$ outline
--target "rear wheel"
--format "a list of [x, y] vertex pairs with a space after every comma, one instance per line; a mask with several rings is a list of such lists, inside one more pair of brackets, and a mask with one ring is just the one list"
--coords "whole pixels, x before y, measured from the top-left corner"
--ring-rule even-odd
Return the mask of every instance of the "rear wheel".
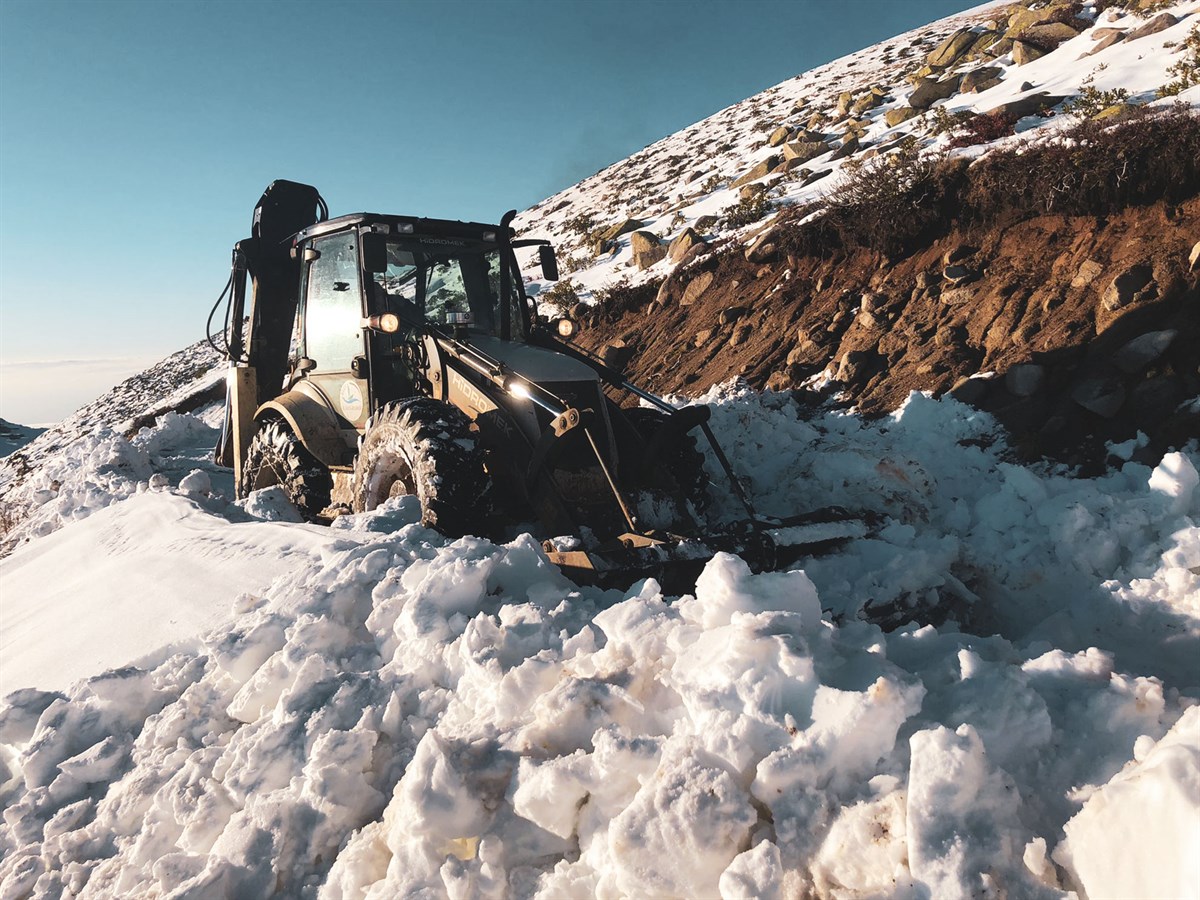
[[241, 489], [242, 496], [247, 496], [250, 492], [277, 485], [282, 487], [303, 518], [314, 522], [331, 503], [332, 478], [328, 469], [313, 456], [283, 422], [270, 419], [260, 424], [251, 441], [243, 467]]
[[390, 405], [380, 412], [362, 443], [354, 471], [354, 511], [371, 511], [392, 496], [415, 495], [421, 503], [422, 523], [452, 537], [486, 529], [491, 485], [470, 419], [454, 406], [427, 398], [415, 398]]

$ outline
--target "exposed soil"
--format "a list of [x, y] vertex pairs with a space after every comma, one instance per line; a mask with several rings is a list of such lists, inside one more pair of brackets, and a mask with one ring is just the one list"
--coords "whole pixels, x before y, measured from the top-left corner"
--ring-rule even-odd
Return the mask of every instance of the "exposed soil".
[[[1149, 439], [1145, 460], [1200, 435], [1200, 414], [1179, 404], [1200, 394], [1200, 272], [1189, 268], [1189, 255], [1200, 236], [1200, 197], [1177, 204], [1164, 202], [1128, 209], [1107, 218], [1041, 215], [1006, 227], [959, 229], [898, 260], [868, 249], [837, 250], [823, 256], [785, 255], [779, 227], [749, 254], [740, 246], [718, 251], [672, 273], [655, 300], [618, 315], [592, 316], [578, 340], [595, 352], [617, 343], [631, 379], [658, 392], [696, 392], [739, 375], [756, 388], [795, 389], [828, 366], [845, 398], [867, 415], [895, 409], [912, 390], [954, 394], [995, 414], [1009, 429], [1018, 450], [1028, 457], [1044, 455], [1092, 468], [1105, 460], [1104, 441], [1125, 441], [1141, 430]], [[1141, 351], [1122, 349], [1133, 339], [1162, 330], [1175, 334], [1141, 339]], [[1126, 295], [1117, 309], [1113, 283], [1119, 276]], [[962, 380], [977, 373], [995, 373], [991, 378]]]

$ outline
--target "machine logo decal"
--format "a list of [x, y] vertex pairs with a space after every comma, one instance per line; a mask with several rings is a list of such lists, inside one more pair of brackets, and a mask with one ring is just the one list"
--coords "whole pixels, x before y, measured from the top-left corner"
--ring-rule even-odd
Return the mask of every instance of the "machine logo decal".
[[339, 403], [346, 418], [354, 421], [361, 417], [363, 410], [363, 399], [361, 391], [357, 383], [352, 380], [346, 380], [342, 385], [339, 394]]

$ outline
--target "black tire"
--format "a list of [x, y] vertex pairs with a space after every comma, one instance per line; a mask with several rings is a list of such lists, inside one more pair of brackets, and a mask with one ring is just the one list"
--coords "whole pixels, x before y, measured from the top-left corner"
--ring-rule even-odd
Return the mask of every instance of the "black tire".
[[[682, 498], [693, 506], [697, 514], [703, 515], [712, 503], [708, 488], [709, 481], [704, 466], [704, 455], [698, 448], [695, 436], [687, 432], [674, 447], [668, 449], [655, 468], [656, 488], [669, 479], [677, 485]], [[649, 440], [653, 434], [667, 419], [666, 412], [645, 406], [623, 410], [625, 414], [644, 439]]]
[[416, 398], [391, 404], [381, 411], [363, 440], [354, 468], [354, 511], [370, 511], [392, 496], [410, 494], [419, 498], [423, 524], [451, 537], [487, 530], [491, 482], [484, 465], [484, 457], [470, 419], [454, 406], [427, 398]]
[[305, 521], [317, 521], [331, 502], [332, 478], [328, 469], [311, 454], [285, 424], [278, 420], [269, 420], [260, 424], [248, 448], [242, 474], [241, 494], [244, 498], [252, 491], [277, 485], [282, 487]]

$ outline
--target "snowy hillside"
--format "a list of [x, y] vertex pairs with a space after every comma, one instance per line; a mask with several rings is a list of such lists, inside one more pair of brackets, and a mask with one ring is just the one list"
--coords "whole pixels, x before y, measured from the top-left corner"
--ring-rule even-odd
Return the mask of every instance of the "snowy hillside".
[[[1196, 33], [1200, 3], [1143, 3], [1154, 10], [1138, 15], [1113, 2], [1045, 3], [1031, 11], [1018, 4], [997, 2], [939, 21], [794, 77], [654, 144], [524, 212], [514, 223], [520, 231], [554, 238], [579, 299], [586, 300], [625, 277], [634, 282], [666, 276], [676, 266], [731, 235], [746, 236], [764, 228], [779, 208], [819, 203], [838, 189], [841, 172], [879, 156], [896, 153], [908, 142], [929, 153], [957, 146], [953, 152], [971, 158], [991, 148], [1038, 136], [1048, 137], [1084, 117], [1141, 105], [1200, 104], [1200, 33]], [[1009, 137], [987, 134], [985, 117], [1010, 116]], [[1190, 62], [1190, 81], [1177, 73]]]
[[[953, 398], [914, 393], [890, 415], [872, 419], [734, 381], [704, 390], [714, 430], [760, 511], [779, 515], [838, 505], [875, 514], [876, 532], [786, 571], [754, 574], [736, 556], [717, 555], [687, 596], [667, 596], [653, 579], [606, 591], [570, 583], [527, 534], [502, 544], [471, 536], [453, 542], [422, 526], [411, 496], [324, 527], [305, 524], [276, 488], [234, 501], [231, 473], [210, 462], [221, 420], [222, 367], [202, 342], [132, 379], [0, 462], [0, 811], [0, 897], [363, 897], [1016, 898], [1191, 897], [1200, 878], [1200, 446], [1194, 441], [1147, 463], [1139, 439], [1107, 448], [1114, 465], [1095, 478], [1049, 462], [1021, 465], [995, 418]], [[889, 126], [917, 89], [899, 73], [991, 29], [996, 5], [923, 28], [796, 78], [675, 135], [524, 213], [522, 231], [566, 241], [580, 298], [627, 273], [645, 279], [686, 257], [652, 259], [689, 226], [708, 243], [755, 226], [720, 221], [730, 204], [743, 204], [736, 180], [784, 146], [806, 143], [808, 124], [831, 144], [842, 90], [863, 134], [843, 159], [817, 154], [771, 187], [771, 202], [806, 203], [849, 159], [934, 124], [936, 113]], [[1066, 94], [1116, 74], [1140, 102], [1165, 82], [1200, 9], [1185, 2], [1138, 14], [1078, 4], [1055, 49], [1020, 66], [1002, 32], [985, 44], [1005, 52], [941, 68], [943, 79], [989, 65], [1000, 83], [938, 103], [988, 108], [1042, 90]], [[1055, 129], [1066, 116], [1017, 120], [1018, 130]], [[645, 270], [627, 266], [639, 228], [663, 240], [637, 239]], [[715, 497], [716, 514], [736, 512], [731, 498]]]

